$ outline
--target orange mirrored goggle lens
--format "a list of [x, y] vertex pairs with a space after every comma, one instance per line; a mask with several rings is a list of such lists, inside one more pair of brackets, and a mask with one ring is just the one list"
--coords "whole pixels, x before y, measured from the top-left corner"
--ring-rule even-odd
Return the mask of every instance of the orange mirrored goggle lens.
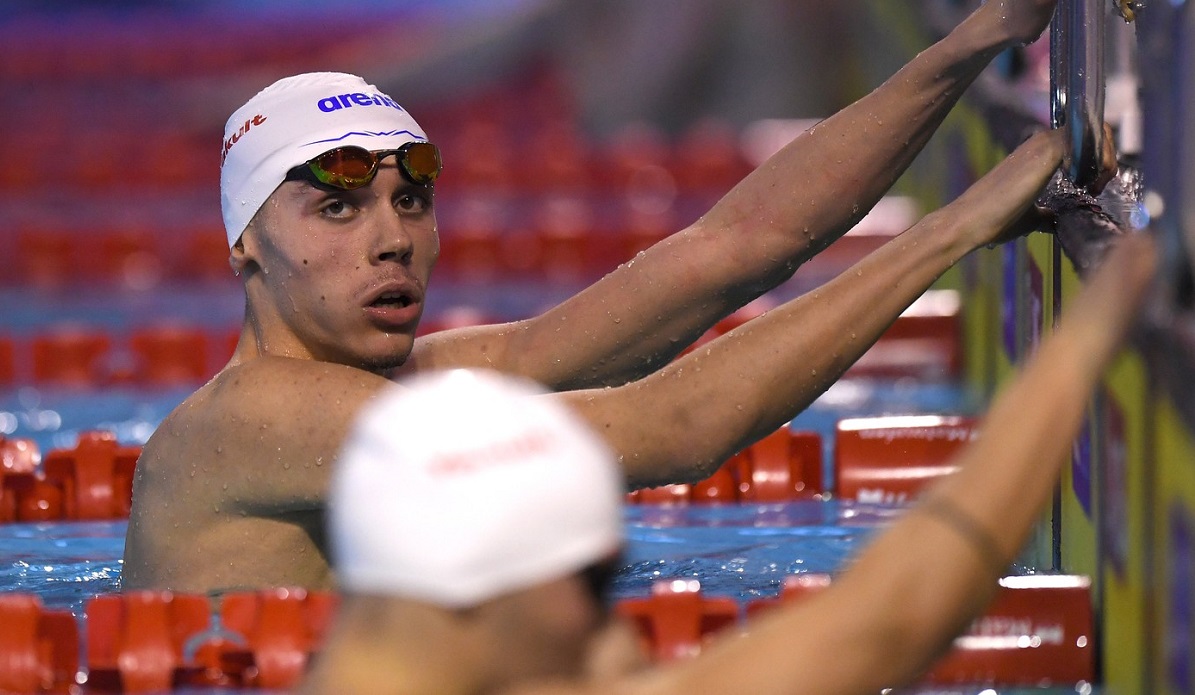
[[418, 185], [428, 185], [435, 181], [441, 171], [441, 161], [438, 149], [435, 145], [427, 142], [412, 142], [394, 150], [387, 150], [375, 152], [356, 146], [343, 147], [328, 151], [311, 160], [307, 164], [311, 172], [318, 181], [334, 187], [350, 190], [367, 185], [375, 175], [380, 161], [391, 154], [396, 155], [400, 171], [407, 180]]

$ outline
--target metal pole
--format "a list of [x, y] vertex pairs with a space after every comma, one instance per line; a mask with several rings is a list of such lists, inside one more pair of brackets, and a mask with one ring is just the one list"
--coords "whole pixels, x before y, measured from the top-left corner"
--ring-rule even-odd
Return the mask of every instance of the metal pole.
[[1068, 135], [1068, 150], [1064, 171], [1071, 182], [1082, 187], [1096, 178], [1103, 143], [1104, 99], [1104, 34], [1107, 0], [1060, 0], [1051, 27], [1051, 114], [1054, 127], [1067, 129]]

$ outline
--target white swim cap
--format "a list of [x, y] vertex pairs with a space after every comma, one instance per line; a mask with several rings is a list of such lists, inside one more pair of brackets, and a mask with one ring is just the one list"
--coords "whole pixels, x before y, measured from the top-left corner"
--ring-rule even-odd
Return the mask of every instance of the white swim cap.
[[340, 455], [331, 488], [328, 515], [332, 561], [341, 587], [350, 591], [404, 597], [450, 607], [467, 607], [509, 592], [566, 576], [619, 550], [622, 542], [621, 513], [625, 482], [610, 450], [581, 418], [528, 382], [487, 371], [455, 370], [417, 377], [394, 387], [365, 407]]
[[302, 74], [282, 79], [265, 88], [229, 117], [225, 127], [221, 162], [221, 198], [223, 218], [230, 247], [234, 245], [251, 219], [282, 181], [290, 169], [336, 147], [353, 145], [372, 150], [394, 149], [410, 141], [427, 141], [425, 133], [409, 114], [391, 98], [357, 76], [343, 73], [322, 72]]

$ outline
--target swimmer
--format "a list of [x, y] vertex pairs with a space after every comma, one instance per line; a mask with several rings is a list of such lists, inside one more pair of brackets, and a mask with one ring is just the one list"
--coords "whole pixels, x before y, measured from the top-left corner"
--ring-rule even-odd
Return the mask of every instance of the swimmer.
[[[928, 489], [919, 502], [869, 544], [827, 591], [751, 621], [747, 635], [725, 633], [694, 658], [656, 669], [646, 665], [631, 627], [608, 610], [610, 563], [621, 547], [621, 469], [586, 421], [526, 385], [488, 372], [454, 370], [391, 387], [364, 410], [343, 450], [328, 499], [331, 552], [343, 593], [338, 615], [300, 693], [582, 694], [875, 693], [914, 681], [986, 605], [1048, 500], [1104, 366], [1112, 358], [1152, 275], [1155, 257], [1149, 237], [1124, 237], [1023, 371], [994, 402], [975, 440], [958, 456], [959, 472]], [[476, 424], [463, 430], [454, 424], [459, 417]]]
[[[1050, 20], [1055, 0], [989, 0], [875, 91], [797, 138], [735, 187], [703, 217], [543, 315], [509, 324], [445, 331], [414, 339], [439, 247], [433, 200], [440, 155], [408, 111], [357, 76], [317, 72], [283, 79], [254, 96], [228, 120], [221, 171], [222, 209], [233, 268], [243, 280], [246, 310], [240, 341], [227, 366], [165, 418], [145, 446], [137, 470], [122, 575], [123, 587], [208, 591], [269, 585], [332, 586], [321, 523], [326, 480], [351, 417], [392, 378], [432, 369], [479, 367], [527, 377], [558, 391], [624, 384], [609, 396], [581, 391], [594, 421], [620, 432], [620, 450], [632, 486], [700, 478], [727, 456], [774, 429], [826, 390], [939, 275], [973, 249], [1027, 230], [1015, 224], [1057, 164], [1061, 142], [1055, 135], [1033, 139], [964, 203], [936, 212], [826, 288], [777, 311], [773, 329], [755, 320], [751, 329], [687, 362], [672, 360], [717, 321], [792, 276], [797, 267], [851, 228], [896, 180], [977, 74], [1003, 49], [1038, 38]], [[640, 401], [671, 410], [708, 403], [736, 402], [742, 408], [709, 424], [692, 453], [667, 450], [664, 433], [639, 434]], [[758, 385], [784, 379], [785, 387], [762, 394]]]

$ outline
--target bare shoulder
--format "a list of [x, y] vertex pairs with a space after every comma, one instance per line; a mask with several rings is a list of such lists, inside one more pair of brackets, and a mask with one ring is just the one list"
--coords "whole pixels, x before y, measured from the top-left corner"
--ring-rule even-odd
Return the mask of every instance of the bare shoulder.
[[234, 436], [244, 430], [251, 430], [254, 439], [271, 438], [276, 434], [284, 436], [332, 434], [339, 437], [361, 406], [391, 382], [370, 372], [341, 365], [315, 361], [273, 357], [263, 357], [225, 370], [183, 402], [162, 424], [167, 431], [180, 427], [189, 430], [217, 429], [226, 436]]
[[302, 508], [319, 499], [326, 474], [340, 447], [359, 409], [392, 382], [372, 373], [340, 365], [284, 358], [262, 357], [224, 371], [181, 403], [159, 426], [146, 445], [139, 467], [143, 476], [166, 475], [168, 470], [176, 473], [183, 462], [211, 472], [223, 482], [219, 495], [237, 496], [247, 502], [272, 500], [285, 509], [293, 502]]

